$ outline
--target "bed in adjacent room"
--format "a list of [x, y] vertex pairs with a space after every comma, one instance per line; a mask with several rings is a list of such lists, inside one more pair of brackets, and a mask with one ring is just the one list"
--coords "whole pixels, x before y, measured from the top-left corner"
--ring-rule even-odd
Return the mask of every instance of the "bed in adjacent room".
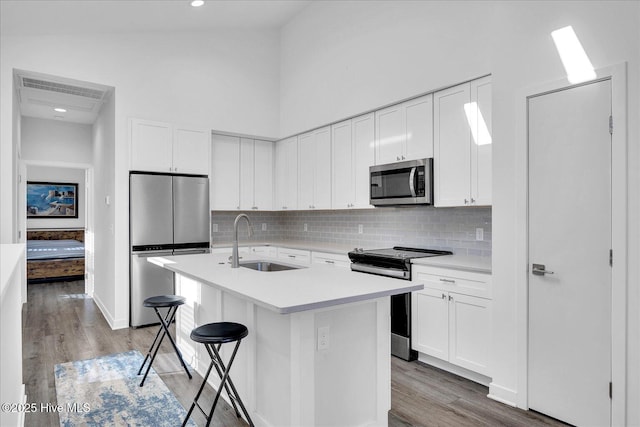
[[85, 266], [84, 230], [80, 229], [66, 230], [27, 230], [27, 279], [29, 283], [55, 281], [76, 280], [84, 278]]

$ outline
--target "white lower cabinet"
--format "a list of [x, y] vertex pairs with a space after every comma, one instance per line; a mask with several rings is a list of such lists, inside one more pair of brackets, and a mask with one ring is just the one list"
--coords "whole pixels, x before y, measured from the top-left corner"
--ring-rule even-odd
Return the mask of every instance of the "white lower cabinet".
[[349, 269], [351, 263], [348, 256], [343, 254], [319, 252], [314, 251], [312, 254], [312, 264], [320, 264]]
[[277, 247], [269, 246], [253, 246], [255, 247], [251, 247], [250, 253], [254, 255], [260, 255], [268, 257], [273, 257], [273, 258], [277, 257]]
[[307, 265], [311, 265], [311, 255], [310, 251], [297, 249], [279, 247], [277, 250], [277, 257], [281, 259], [303, 264]]
[[491, 276], [487, 274], [452, 270], [422, 266], [413, 266], [413, 281], [424, 284], [425, 288], [412, 294], [412, 348], [419, 352], [489, 377], [489, 353], [491, 342]]

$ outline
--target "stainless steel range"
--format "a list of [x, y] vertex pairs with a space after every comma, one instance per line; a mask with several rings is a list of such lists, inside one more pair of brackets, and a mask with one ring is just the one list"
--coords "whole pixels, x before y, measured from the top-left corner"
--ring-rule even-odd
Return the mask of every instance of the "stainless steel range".
[[[347, 254], [352, 262], [350, 270], [406, 280], [411, 280], [411, 263], [413, 259], [420, 258], [447, 255], [452, 255], [452, 251], [402, 247], [395, 247], [385, 249], [365, 250], [357, 248]], [[391, 354], [406, 360], [414, 360], [417, 356], [416, 352], [411, 349], [411, 293], [391, 296]]]

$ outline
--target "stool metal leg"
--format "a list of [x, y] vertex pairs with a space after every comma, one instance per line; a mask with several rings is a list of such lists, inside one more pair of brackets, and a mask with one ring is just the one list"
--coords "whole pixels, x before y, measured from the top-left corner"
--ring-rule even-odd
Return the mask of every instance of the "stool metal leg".
[[[222, 360], [219, 356], [215, 356], [219, 353], [215, 353], [210, 349], [214, 347], [213, 345], [204, 345], [208, 352], [212, 361], [214, 361], [214, 364], [219, 377], [222, 381], [223, 375], [226, 369]], [[241, 416], [235, 402], [235, 396], [231, 392], [229, 388], [228, 382], [224, 382], [224, 387], [238, 418]], [[222, 344], [218, 344], [216, 350], [219, 352]]]
[[161, 326], [144, 360], [142, 365], [139, 370], [138, 375], [141, 373], [150, 355], [151, 355], [150, 360], [140, 385], [141, 388], [144, 384], [144, 383], [157, 354], [165, 335], [168, 335], [173, 347], [176, 352], [178, 357], [188, 376], [191, 380], [192, 376], [184, 361], [180, 352], [171, 336], [169, 329], [169, 325], [173, 322], [178, 306], [174, 306], [169, 308], [168, 312], [164, 319], [158, 309], [159, 308], [153, 307], [160, 320]]
[[[241, 341], [238, 340], [226, 368], [219, 353], [220, 344], [216, 347], [212, 344], [204, 344], [211, 358], [211, 362], [203, 379], [202, 384], [181, 426], [185, 426], [193, 411], [196, 405], [207, 419], [206, 427], [210, 425], [212, 418], [223, 388], [224, 387], [230, 399], [238, 417], [241, 416], [234, 402], [237, 401], [250, 426], [253, 427], [254, 425], [229, 375], [230, 370]], [[208, 415], [204, 411], [198, 402], [198, 400], [206, 384], [211, 371], [214, 365], [221, 379], [212, 407]]]
[[[178, 357], [178, 358], [182, 365], [189, 378], [192, 379], [192, 376], [182, 356], [181, 352], [177, 346], [169, 330], [169, 327], [175, 316], [178, 307], [176, 306], [173, 314], [169, 322], [162, 322], [162, 325]], [[159, 316], [161, 315], [156, 308]]]
[[182, 427], [185, 427], [187, 422], [191, 415], [196, 405], [202, 413], [206, 415], [204, 411], [197, 402], [207, 382], [208, 377], [214, 365], [213, 359], [210, 364], [202, 381], [201, 385], [187, 414], [184, 420], [183, 419]]
[[[225, 368], [222, 358], [219, 353], [219, 347], [217, 350], [214, 346], [210, 346], [215, 354], [217, 360], [221, 367], [224, 374], [221, 380], [221, 385], [218, 390], [211, 412], [212, 415], [222, 389], [223, 384], [232, 402], [236, 400], [245, 416], [250, 426], [254, 426], [252, 421], [229, 375], [230, 370], [240, 344], [240, 341], [238, 341], [230, 358], [227, 367]], [[232, 397], [227, 386], [227, 382], [233, 391], [233, 395]], [[233, 405], [238, 417], [240, 416], [235, 405]]]

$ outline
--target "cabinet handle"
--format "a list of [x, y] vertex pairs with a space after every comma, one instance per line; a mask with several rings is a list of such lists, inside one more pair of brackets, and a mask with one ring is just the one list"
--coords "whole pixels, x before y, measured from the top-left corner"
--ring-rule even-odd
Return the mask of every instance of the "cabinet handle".
[[451, 283], [455, 283], [455, 280], [451, 279], [440, 278], [439, 280], [442, 282]]
[[450, 294], [448, 298], [449, 301], [453, 301], [453, 298]]
[[330, 260], [325, 260], [325, 263], [330, 264], [334, 264], [334, 261]]
[[398, 157], [397, 155], [396, 160], [399, 161], [400, 159], [399, 155]]
[[288, 255], [289, 258], [294, 258], [295, 260], [296, 256], [294, 255]]
[[474, 202], [476, 202], [474, 198], [471, 198], [471, 203], [474, 204], [476, 203]]
[[447, 298], [446, 294], [442, 293], [442, 299], [446, 299]]
[[405, 160], [405, 156], [403, 155], [401, 156], [402, 160]]
[[464, 202], [465, 206], [467, 204], [469, 204], [468, 198], [467, 200], [465, 197]]

